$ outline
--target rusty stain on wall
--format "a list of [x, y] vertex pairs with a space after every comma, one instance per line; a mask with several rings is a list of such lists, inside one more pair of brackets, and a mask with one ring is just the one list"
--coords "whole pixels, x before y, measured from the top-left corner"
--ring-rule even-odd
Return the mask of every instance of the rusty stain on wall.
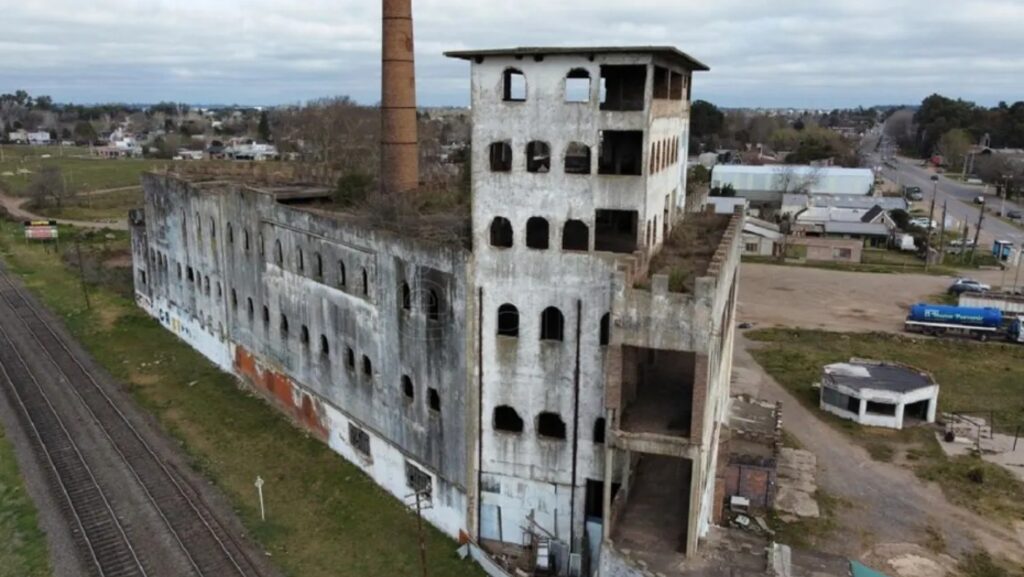
[[316, 435], [320, 439], [326, 441], [329, 435], [321, 402], [304, 392], [285, 375], [265, 367], [248, 351], [244, 347], [235, 346], [235, 370], [252, 384], [256, 390], [273, 401], [304, 428]]

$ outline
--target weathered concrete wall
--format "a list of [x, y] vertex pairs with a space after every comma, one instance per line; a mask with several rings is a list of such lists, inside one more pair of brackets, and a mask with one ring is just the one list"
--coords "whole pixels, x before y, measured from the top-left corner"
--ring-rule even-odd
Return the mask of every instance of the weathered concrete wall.
[[[406, 459], [432, 476], [435, 508], [426, 516], [453, 537], [465, 528], [468, 469], [466, 309], [468, 253], [462, 250], [412, 243], [330, 217], [276, 203], [270, 193], [224, 184], [192, 185], [169, 176], [147, 175], [144, 180], [146, 195], [146, 237], [153, 252], [168, 257], [167, 271], [137, 291], [150, 300], [147, 309], [210, 359], [240, 375], [293, 418], [358, 465], [396, 496], [406, 496], [404, 468]], [[349, 442], [348, 422], [356, 423], [370, 438], [370, 464], [354, 458]], [[409, 284], [409, 310], [403, 307], [403, 284]], [[413, 397], [406, 396], [403, 375], [411, 380]]]

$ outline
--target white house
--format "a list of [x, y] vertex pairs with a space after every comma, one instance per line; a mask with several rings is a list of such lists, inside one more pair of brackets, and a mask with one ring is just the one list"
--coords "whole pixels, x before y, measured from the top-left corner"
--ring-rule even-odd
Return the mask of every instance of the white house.
[[852, 358], [849, 363], [835, 363], [824, 367], [820, 390], [820, 409], [863, 425], [898, 429], [902, 429], [908, 420], [931, 423], [935, 420], [939, 387], [928, 373], [902, 365]]

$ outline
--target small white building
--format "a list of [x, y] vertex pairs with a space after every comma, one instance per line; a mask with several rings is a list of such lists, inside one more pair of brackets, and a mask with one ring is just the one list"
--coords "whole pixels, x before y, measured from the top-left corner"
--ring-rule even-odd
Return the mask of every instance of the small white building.
[[51, 136], [49, 132], [45, 131], [36, 131], [27, 133], [27, 140], [30, 145], [37, 146], [43, 146], [51, 144]]
[[859, 359], [852, 359], [847, 363], [835, 363], [824, 367], [820, 389], [820, 409], [863, 425], [899, 429], [911, 421], [931, 423], [935, 421], [939, 386], [929, 374], [904, 365]]
[[784, 236], [777, 224], [748, 216], [744, 224], [742, 237], [743, 241], [743, 254], [754, 256], [774, 256], [776, 243], [781, 241]]

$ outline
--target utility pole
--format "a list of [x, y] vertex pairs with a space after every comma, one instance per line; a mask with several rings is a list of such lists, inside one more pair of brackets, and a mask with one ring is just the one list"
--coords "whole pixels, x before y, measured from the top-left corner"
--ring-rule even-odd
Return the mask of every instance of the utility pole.
[[973, 263], [976, 249], [978, 244], [980, 231], [983, 223], [984, 217], [984, 209], [985, 205], [983, 203], [979, 212], [979, 217], [974, 236], [974, 239], [971, 251], [970, 263]]
[[939, 251], [940, 257], [939, 261], [940, 265], [944, 263], [945, 251], [945, 239], [944, 241], [946, 222], [948, 201], [944, 199], [942, 215], [942, 220], [940, 224]]
[[934, 175], [930, 178], [933, 182], [933, 193], [930, 205], [925, 243], [925, 270], [929, 270], [931, 249], [931, 238], [933, 231], [933, 221], [937, 193], [938, 175]]
[[77, 236], [75, 238], [75, 245], [79, 268], [81, 290], [86, 304], [87, 310], [91, 310], [91, 305], [86, 284], [84, 270], [84, 263], [80, 247], [80, 242]]

